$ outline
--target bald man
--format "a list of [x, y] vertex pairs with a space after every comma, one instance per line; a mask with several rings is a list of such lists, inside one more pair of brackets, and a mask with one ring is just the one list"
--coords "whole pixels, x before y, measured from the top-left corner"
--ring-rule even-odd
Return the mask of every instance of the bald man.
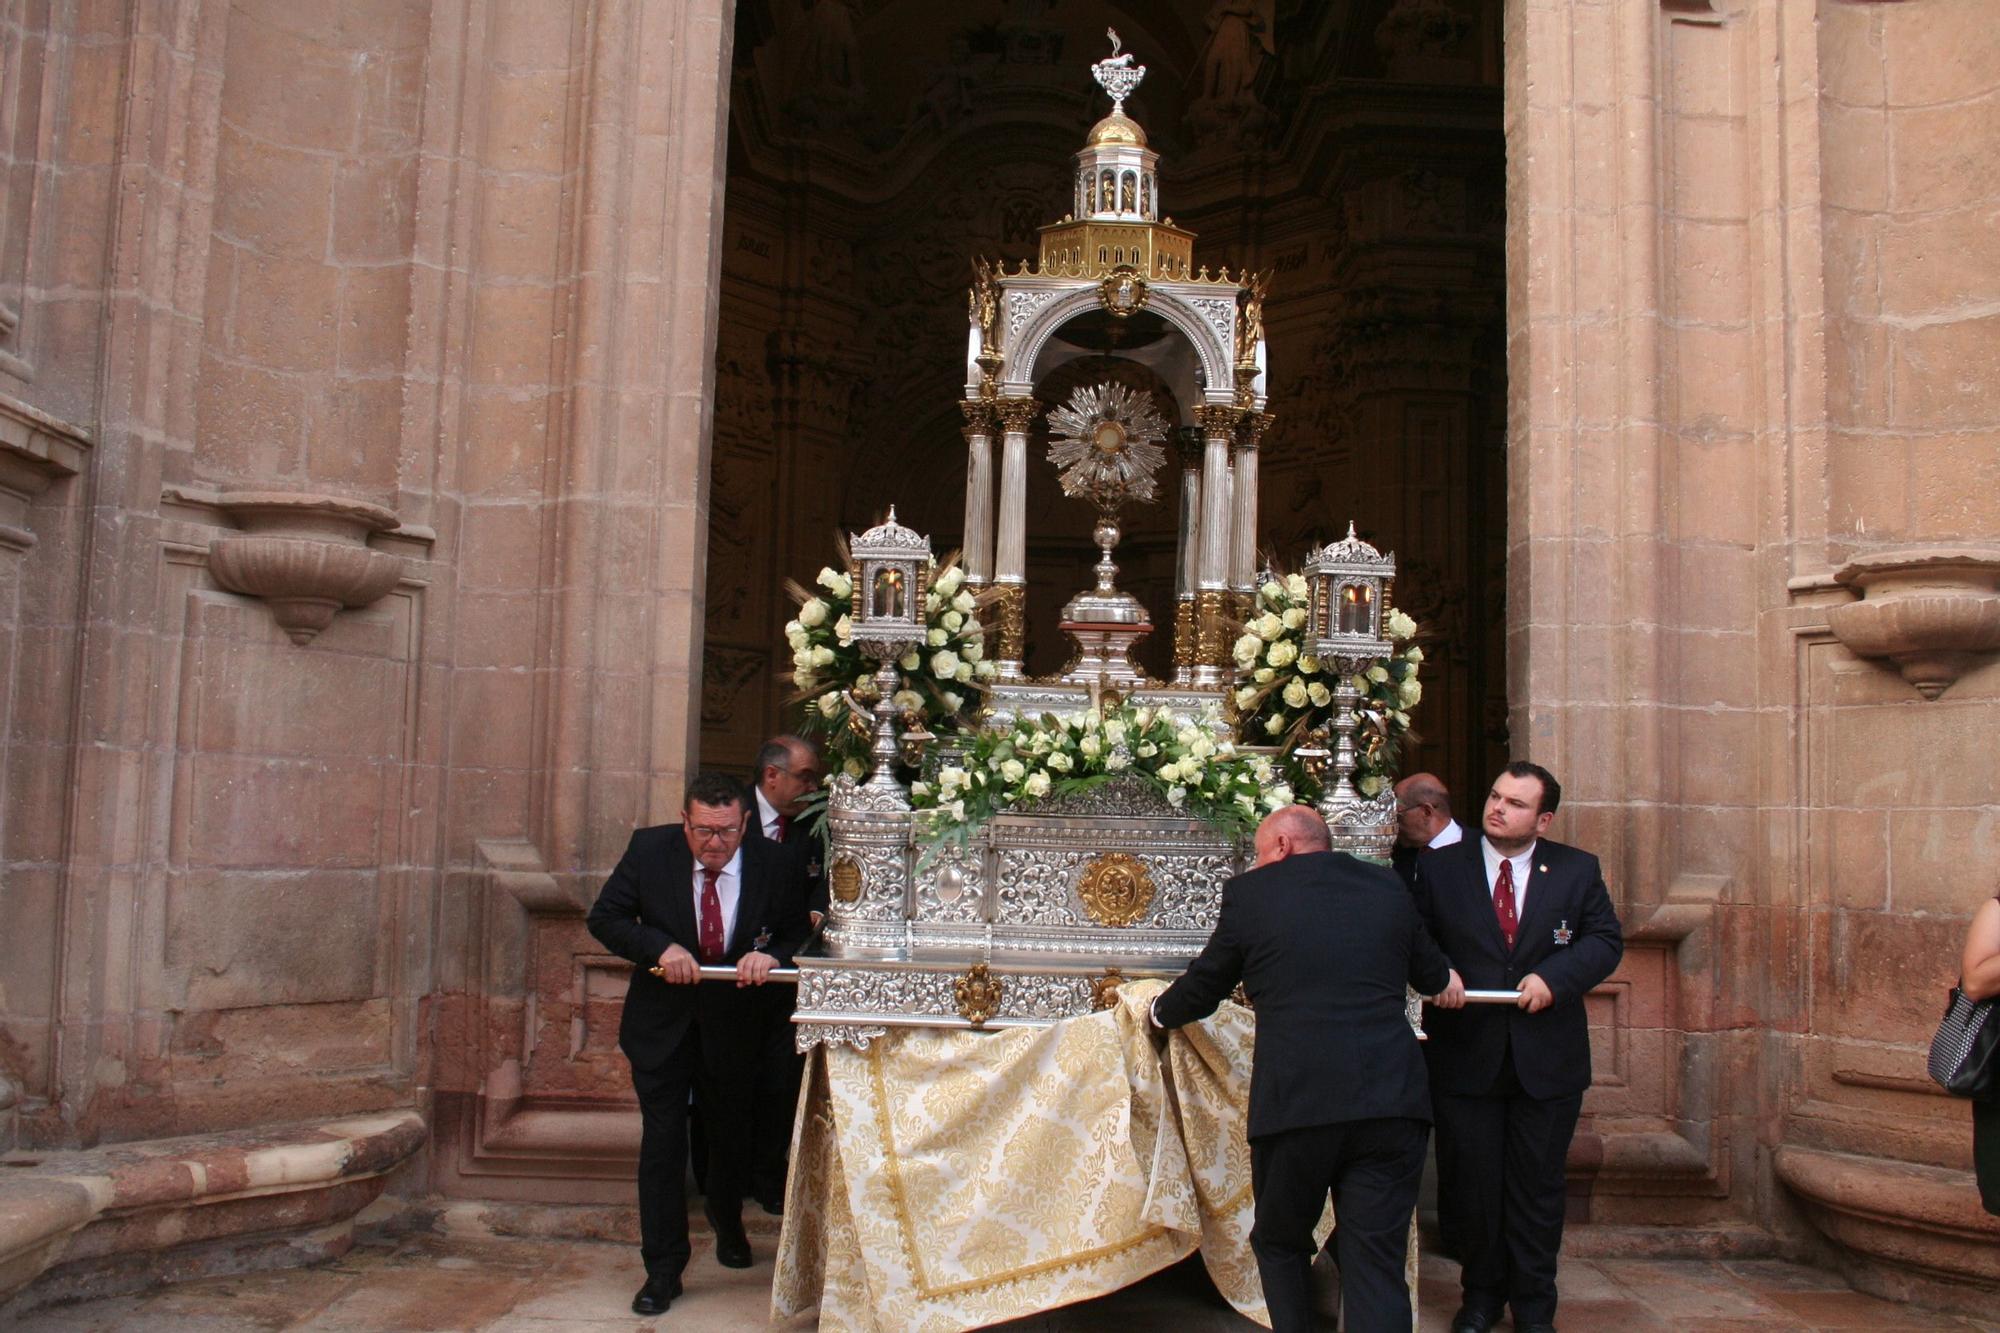
[[1257, 1025], [1247, 1132], [1252, 1157], [1255, 1216], [1251, 1242], [1275, 1333], [1312, 1328], [1310, 1269], [1316, 1248], [1311, 1234], [1331, 1191], [1339, 1224], [1334, 1243], [1341, 1273], [1344, 1326], [1351, 1333], [1408, 1332], [1412, 1316], [1404, 1269], [1407, 1232], [1417, 1199], [1431, 1119], [1428, 1072], [1403, 1008], [1406, 984], [1429, 996], [1444, 991], [1450, 982], [1449, 963], [1425, 928], [1410, 894], [1390, 870], [1329, 849], [1328, 829], [1308, 806], [1287, 806], [1266, 817], [1255, 835], [1256, 866], [1224, 885], [1218, 924], [1203, 951], [1152, 1006], [1155, 1023], [1171, 1029], [1207, 1016], [1241, 981], [1255, 1006]]
[[1451, 846], [1463, 840], [1465, 830], [1452, 816], [1449, 792], [1440, 779], [1427, 771], [1406, 776], [1395, 786], [1398, 828], [1396, 845], [1392, 853], [1392, 865], [1407, 886], [1414, 887], [1416, 860], [1421, 851]]

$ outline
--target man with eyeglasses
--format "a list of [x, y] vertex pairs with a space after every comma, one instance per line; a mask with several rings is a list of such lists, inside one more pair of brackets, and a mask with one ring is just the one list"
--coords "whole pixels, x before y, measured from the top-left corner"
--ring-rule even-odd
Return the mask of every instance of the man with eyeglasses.
[[1452, 816], [1449, 793], [1442, 781], [1433, 774], [1421, 772], [1404, 778], [1396, 784], [1398, 838], [1392, 853], [1392, 865], [1407, 887], [1414, 887], [1417, 857], [1420, 852], [1457, 844], [1463, 840], [1464, 830]]
[[[823, 776], [819, 751], [809, 742], [794, 734], [780, 734], [767, 741], [757, 753], [747, 838], [783, 845], [801, 864], [813, 928], [817, 930], [827, 909], [827, 887], [818, 828], [802, 818], [806, 800], [821, 787]], [[782, 1215], [796, 1102], [803, 1073], [803, 1059], [795, 1048], [793, 1017], [797, 996], [794, 988], [775, 985], [758, 996], [764, 1032], [753, 1114], [751, 1194], [768, 1214]]]
[[[643, 1117], [638, 1177], [641, 1247], [648, 1278], [631, 1305], [643, 1317], [664, 1313], [682, 1290], [682, 1275], [691, 1254], [685, 1184], [689, 1093], [692, 1088], [707, 1122], [706, 1214], [715, 1233], [717, 1261], [728, 1268], [748, 1268], [753, 1258], [740, 1216], [752, 1155], [751, 1123], [762, 1031], [755, 991], [804, 944], [810, 929], [800, 862], [780, 845], [744, 839], [749, 804], [738, 781], [724, 774], [704, 772], [687, 784], [681, 823], [638, 829], [587, 917], [588, 928], [607, 948], [635, 965], [621, 1015], [619, 1042], [629, 1061]], [[732, 965], [735, 983], [699, 980], [702, 965]]]

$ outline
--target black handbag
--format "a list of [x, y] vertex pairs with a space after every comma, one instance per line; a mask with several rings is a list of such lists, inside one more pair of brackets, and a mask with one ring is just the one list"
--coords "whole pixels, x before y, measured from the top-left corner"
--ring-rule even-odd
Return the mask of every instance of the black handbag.
[[1950, 1094], [1982, 1101], [2000, 1098], [2000, 1013], [1995, 997], [1973, 1002], [1958, 987], [1954, 987], [1945, 1013], [1931, 1042], [1928, 1058], [1928, 1074]]

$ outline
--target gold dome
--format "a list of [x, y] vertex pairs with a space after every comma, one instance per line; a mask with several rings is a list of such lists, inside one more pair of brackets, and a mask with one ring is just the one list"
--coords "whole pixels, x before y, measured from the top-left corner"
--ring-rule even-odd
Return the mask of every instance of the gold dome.
[[1115, 111], [1100, 121], [1091, 129], [1085, 147], [1096, 147], [1106, 145], [1125, 145], [1144, 147], [1147, 143], [1146, 134], [1139, 124], [1119, 111]]

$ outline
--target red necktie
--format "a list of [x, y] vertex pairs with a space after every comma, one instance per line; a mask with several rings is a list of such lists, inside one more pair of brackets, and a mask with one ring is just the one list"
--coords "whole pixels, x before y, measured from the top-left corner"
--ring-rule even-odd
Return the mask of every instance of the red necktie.
[[715, 965], [723, 960], [725, 948], [721, 906], [718, 893], [719, 871], [703, 867], [704, 879], [700, 898], [699, 941], [702, 963]]
[[1514, 946], [1518, 925], [1512, 864], [1511, 859], [1503, 859], [1498, 873], [1493, 896], [1494, 909], [1507, 948], [1510, 952]]
[[776, 840], [781, 843], [785, 843], [788, 839], [789, 817], [782, 813], [776, 815]]

